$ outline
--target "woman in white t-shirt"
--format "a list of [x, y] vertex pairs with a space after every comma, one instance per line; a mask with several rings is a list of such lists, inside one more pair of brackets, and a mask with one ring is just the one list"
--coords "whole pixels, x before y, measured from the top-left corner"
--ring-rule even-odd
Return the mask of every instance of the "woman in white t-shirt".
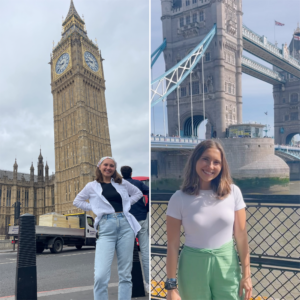
[[[167, 300], [249, 300], [252, 295], [252, 287], [250, 269], [250, 256], [247, 236], [245, 204], [240, 190], [232, 181], [224, 151], [219, 142], [212, 140], [205, 140], [195, 148], [186, 165], [181, 190], [176, 192], [169, 201], [167, 212], [167, 237], [168, 241], [167, 258], [167, 280], [164, 287], [168, 290]], [[176, 273], [180, 240], [180, 228], [183, 224], [185, 235], [185, 245], [180, 254], [178, 269], [178, 291], [177, 286]], [[242, 267], [242, 275], [232, 237], [233, 233], [235, 238]]]

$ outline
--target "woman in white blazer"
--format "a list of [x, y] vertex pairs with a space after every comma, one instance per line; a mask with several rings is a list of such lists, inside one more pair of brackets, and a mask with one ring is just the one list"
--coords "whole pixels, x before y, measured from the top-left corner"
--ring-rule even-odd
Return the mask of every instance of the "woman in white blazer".
[[[137, 233], [140, 229], [140, 225], [133, 215], [129, 213], [132, 204], [136, 202], [143, 196], [141, 191], [136, 187], [125, 180], [121, 176], [116, 170], [116, 161], [111, 157], [103, 157], [98, 163], [96, 171], [96, 180], [88, 183], [76, 197], [73, 203], [74, 206], [86, 211], [92, 210], [96, 216], [94, 228], [98, 231], [99, 236], [96, 243], [94, 274], [94, 300], [108, 300], [108, 283], [110, 279], [110, 271], [115, 249], [117, 254], [118, 264], [119, 285], [118, 290], [118, 300], [131, 300], [132, 283], [131, 280], [131, 274], [133, 255], [134, 240]], [[88, 198], [89, 202], [85, 202]]]

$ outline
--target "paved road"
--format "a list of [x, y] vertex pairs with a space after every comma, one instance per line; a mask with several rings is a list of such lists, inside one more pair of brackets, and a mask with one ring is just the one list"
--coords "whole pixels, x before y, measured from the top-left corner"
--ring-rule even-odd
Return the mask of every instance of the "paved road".
[[[36, 260], [37, 262], [37, 279], [38, 297], [44, 300], [88, 300], [93, 299], [93, 286], [94, 264], [94, 247], [85, 247], [80, 250], [66, 247], [61, 254], [52, 254], [49, 250], [45, 250], [42, 254], [37, 254]], [[14, 297], [7, 297], [14, 295], [15, 289], [15, 279], [17, 252], [0, 251], [0, 300], [14, 300]], [[117, 261], [115, 256], [112, 264], [111, 277], [109, 287], [109, 296], [110, 300], [117, 300], [118, 281], [117, 266]], [[147, 294], [147, 297], [137, 298], [140, 300], [150, 299]]]

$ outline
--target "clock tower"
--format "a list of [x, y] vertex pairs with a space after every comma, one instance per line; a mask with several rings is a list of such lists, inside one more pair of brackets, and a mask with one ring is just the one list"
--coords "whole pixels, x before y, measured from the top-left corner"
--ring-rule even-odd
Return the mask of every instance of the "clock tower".
[[70, 213], [79, 211], [72, 204], [75, 197], [86, 184], [93, 180], [97, 163], [102, 156], [111, 156], [111, 149], [105, 99], [105, 84], [101, 54], [97, 45], [88, 38], [84, 20], [80, 17], [75, 8], [73, 1], [71, 0], [69, 11], [63, 23], [62, 35], [61, 39], [53, 49], [51, 56], [51, 91], [53, 95], [54, 121], [55, 165], [55, 211], [61, 213]]

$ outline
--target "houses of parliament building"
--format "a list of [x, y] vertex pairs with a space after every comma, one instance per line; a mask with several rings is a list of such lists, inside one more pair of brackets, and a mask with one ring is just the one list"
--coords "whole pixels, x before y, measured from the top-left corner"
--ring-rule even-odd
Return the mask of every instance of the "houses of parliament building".
[[38, 157], [37, 176], [32, 163], [29, 174], [19, 174], [16, 160], [11, 171], [0, 170], [0, 238], [4, 238], [7, 232], [8, 224], [14, 224], [14, 209], [12, 205], [19, 201], [21, 205], [21, 214], [28, 213], [35, 215], [38, 224], [38, 216], [49, 212], [66, 213], [75, 213], [79, 211], [72, 203], [76, 195], [88, 182], [93, 180], [98, 159], [103, 156], [111, 156], [111, 149], [105, 98], [105, 84], [101, 54], [97, 45], [88, 38], [84, 20], [80, 17], [75, 8], [73, 0], [71, 0], [69, 11], [62, 24], [63, 28], [61, 40], [53, 49], [50, 62], [51, 70], [51, 91], [53, 95], [54, 129], [55, 164], [55, 174], [50, 176], [48, 164], [44, 165], [41, 150]]

